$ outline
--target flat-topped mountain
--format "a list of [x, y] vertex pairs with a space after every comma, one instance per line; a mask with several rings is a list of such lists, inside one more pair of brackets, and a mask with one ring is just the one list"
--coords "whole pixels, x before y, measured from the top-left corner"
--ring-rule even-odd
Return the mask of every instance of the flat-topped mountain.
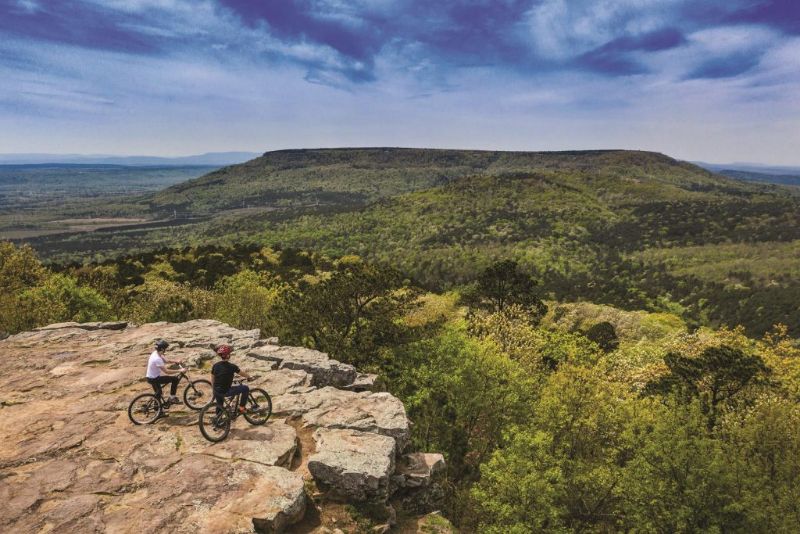
[[398, 194], [440, 186], [467, 176], [499, 176], [523, 173], [571, 174], [571, 180], [614, 179], [636, 180], [674, 187], [730, 186], [731, 181], [691, 164], [677, 161], [658, 153], [620, 150], [550, 152], [529, 152], [388, 148], [314, 149], [273, 151], [245, 163], [224, 168], [199, 178], [173, 186], [155, 195], [152, 200], [152, 207], [157, 210], [187, 210], [199, 213], [207, 213], [226, 208], [263, 205], [362, 204]]
[[[13, 336], [0, 342], [9, 366], [0, 380], [4, 423], [0, 435], [0, 464], [3, 473], [0, 495], [4, 505], [0, 529], [7, 532], [69, 531], [78, 532], [280, 532], [288, 528], [302, 532], [325, 532], [332, 512], [341, 522], [343, 505], [368, 501], [390, 511], [407, 503], [417, 511], [425, 509], [433, 475], [444, 466], [441, 455], [408, 453], [409, 424], [402, 402], [388, 393], [368, 391], [373, 378], [313, 350], [269, 344], [255, 331], [237, 330], [215, 321], [198, 320], [180, 324], [156, 323], [137, 326], [124, 323], [64, 323]], [[186, 361], [193, 379], [205, 377], [215, 344], [233, 343], [235, 363], [260, 377], [252, 383], [267, 390], [273, 396], [273, 415], [265, 426], [251, 426], [237, 419], [227, 440], [215, 445], [203, 439], [197, 427], [197, 413], [180, 406], [152, 425], [133, 426], [125, 410], [133, 397], [151, 389], [142, 379], [150, 346], [160, 336], [176, 346], [167, 356]]]

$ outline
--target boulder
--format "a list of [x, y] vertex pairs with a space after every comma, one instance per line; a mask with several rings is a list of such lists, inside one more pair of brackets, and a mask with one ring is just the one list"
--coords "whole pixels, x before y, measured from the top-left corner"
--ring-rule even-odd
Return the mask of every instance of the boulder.
[[351, 392], [330, 387], [326, 387], [301, 394], [289, 394], [278, 396], [273, 399], [273, 410], [274, 414], [301, 417], [305, 426], [333, 428], [345, 428], [376, 433], [392, 437], [397, 441], [398, 450], [402, 450], [407, 445], [410, 434], [410, 429], [404, 406], [400, 400], [388, 393]]
[[[300, 394], [307, 393], [315, 389], [311, 386], [312, 378], [306, 371], [283, 369], [279, 369], [274, 371], [264, 372], [253, 384], [266, 390], [273, 399], [282, 395], [291, 394]], [[258, 369], [256, 365], [255, 372], [261, 373], [263, 369]], [[251, 368], [250, 365], [243, 363], [243, 367]]]
[[[246, 462], [231, 463], [194, 455], [164, 471], [150, 476], [146, 487], [136, 488], [120, 496], [114, 506], [105, 506], [100, 513], [102, 522], [110, 532], [156, 531], [203, 532], [283, 532], [286, 527], [302, 518], [306, 503], [302, 477], [285, 469]], [[142, 513], [143, 510], [157, 510], [157, 513]]]
[[350, 384], [342, 387], [342, 389], [359, 392], [362, 391], [372, 391], [375, 387], [378, 376], [377, 374], [358, 373], [358, 374], [354, 381]]
[[251, 350], [246, 354], [252, 358], [275, 361], [280, 369], [289, 369], [302, 370], [310, 374], [313, 378], [313, 385], [319, 387], [329, 386], [340, 387], [348, 386], [356, 380], [358, 373], [354, 367], [329, 358], [327, 354], [310, 349], [299, 347], [284, 347], [273, 345], [265, 345]]
[[390, 477], [394, 470], [394, 462], [396, 447], [395, 441], [391, 438], [377, 434], [345, 429], [330, 429], [320, 428], [315, 431], [314, 436], [316, 451], [308, 460], [308, 468], [315, 480], [329, 486], [337, 496], [358, 501], [375, 500], [384, 500], [388, 497]]
[[446, 466], [443, 455], [438, 453], [426, 453], [416, 452], [403, 455], [397, 463], [396, 476], [395, 480], [400, 486], [410, 488], [428, 486], [436, 475], [444, 471]]
[[205, 520], [204, 531], [217, 532], [234, 532], [234, 522], [230, 519], [243, 518], [237, 522], [245, 532], [250, 532], [250, 525], [256, 532], [269, 534], [283, 532], [289, 527], [303, 518], [307, 504], [303, 478], [297, 473], [284, 469], [269, 467], [259, 467], [257, 476], [253, 478], [253, 483], [247, 485], [243, 492], [227, 495], [223, 497], [212, 514]]
[[290, 467], [297, 448], [297, 435], [294, 428], [282, 421], [274, 420], [263, 426], [247, 426], [233, 425], [229, 437], [223, 442], [211, 444], [195, 432], [188, 433], [184, 447], [186, 451], [200, 453], [222, 459], [247, 461], [272, 466]]

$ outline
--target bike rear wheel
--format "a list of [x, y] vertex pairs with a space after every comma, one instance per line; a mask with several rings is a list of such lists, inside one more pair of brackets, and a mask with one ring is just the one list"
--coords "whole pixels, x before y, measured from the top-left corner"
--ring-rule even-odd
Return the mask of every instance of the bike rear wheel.
[[246, 411], [242, 414], [248, 422], [253, 425], [262, 425], [266, 423], [272, 412], [272, 404], [271, 399], [267, 392], [262, 389], [256, 388], [250, 390], [246, 405]]
[[157, 420], [163, 413], [163, 409], [162, 404], [158, 398], [153, 394], [146, 393], [138, 396], [131, 401], [128, 410], [129, 419], [136, 425], [149, 424]]
[[213, 388], [211, 382], [205, 379], [201, 379], [190, 382], [186, 387], [183, 394], [184, 404], [192, 410], [199, 410], [213, 400]]
[[228, 435], [230, 431], [231, 421], [230, 416], [227, 410], [221, 408], [215, 403], [209, 403], [202, 408], [199, 417], [199, 427], [202, 435], [208, 440], [212, 442], [219, 442], [224, 440]]

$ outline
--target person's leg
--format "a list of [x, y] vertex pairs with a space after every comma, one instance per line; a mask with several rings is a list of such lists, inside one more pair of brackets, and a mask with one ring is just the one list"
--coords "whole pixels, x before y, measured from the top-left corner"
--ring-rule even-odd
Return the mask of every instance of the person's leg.
[[176, 396], [178, 385], [180, 381], [180, 377], [178, 376], [169, 376], [170, 384], [170, 395], [174, 397]]
[[158, 398], [162, 398], [162, 389], [161, 384], [163, 383], [160, 379], [164, 377], [160, 377], [156, 378], [148, 378], [147, 380], [153, 388], [155, 394]]
[[245, 385], [241, 384], [240, 385], [232, 386], [225, 395], [227, 397], [233, 396], [237, 394], [241, 394], [239, 403], [240, 407], [245, 407], [247, 399], [249, 392], [249, 387]]
[[242, 390], [240, 398], [240, 407], [242, 408], [246, 408], [247, 401], [249, 396], [249, 387], [243, 384], [239, 386], [243, 389]]
[[214, 391], [213, 396], [214, 401], [216, 405], [216, 414], [218, 414], [222, 411], [224, 404], [224, 399], [225, 395]]

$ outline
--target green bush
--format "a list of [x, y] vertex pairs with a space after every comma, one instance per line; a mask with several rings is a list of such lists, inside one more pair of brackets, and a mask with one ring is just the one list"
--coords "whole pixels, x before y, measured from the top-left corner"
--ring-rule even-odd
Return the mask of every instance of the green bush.
[[168, 281], [154, 274], [147, 274], [143, 284], [136, 286], [129, 294], [129, 302], [125, 312], [125, 317], [138, 323], [162, 321], [175, 322], [182, 322], [192, 319], [209, 317], [211, 308], [212, 295], [209, 291], [191, 287], [190, 285]]
[[276, 308], [281, 297], [283, 288], [278, 283], [268, 276], [249, 270], [243, 270], [236, 274], [223, 279], [216, 284], [213, 306], [213, 314], [214, 318], [241, 329], [260, 329], [262, 336], [266, 337], [275, 335], [279, 328]]
[[61, 274], [53, 274], [38, 285], [23, 292], [20, 299], [21, 308], [29, 319], [31, 326], [39, 326], [57, 322], [70, 321], [84, 322], [106, 320], [113, 318], [112, 309], [107, 300], [92, 288], [79, 286], [74, 278]]

